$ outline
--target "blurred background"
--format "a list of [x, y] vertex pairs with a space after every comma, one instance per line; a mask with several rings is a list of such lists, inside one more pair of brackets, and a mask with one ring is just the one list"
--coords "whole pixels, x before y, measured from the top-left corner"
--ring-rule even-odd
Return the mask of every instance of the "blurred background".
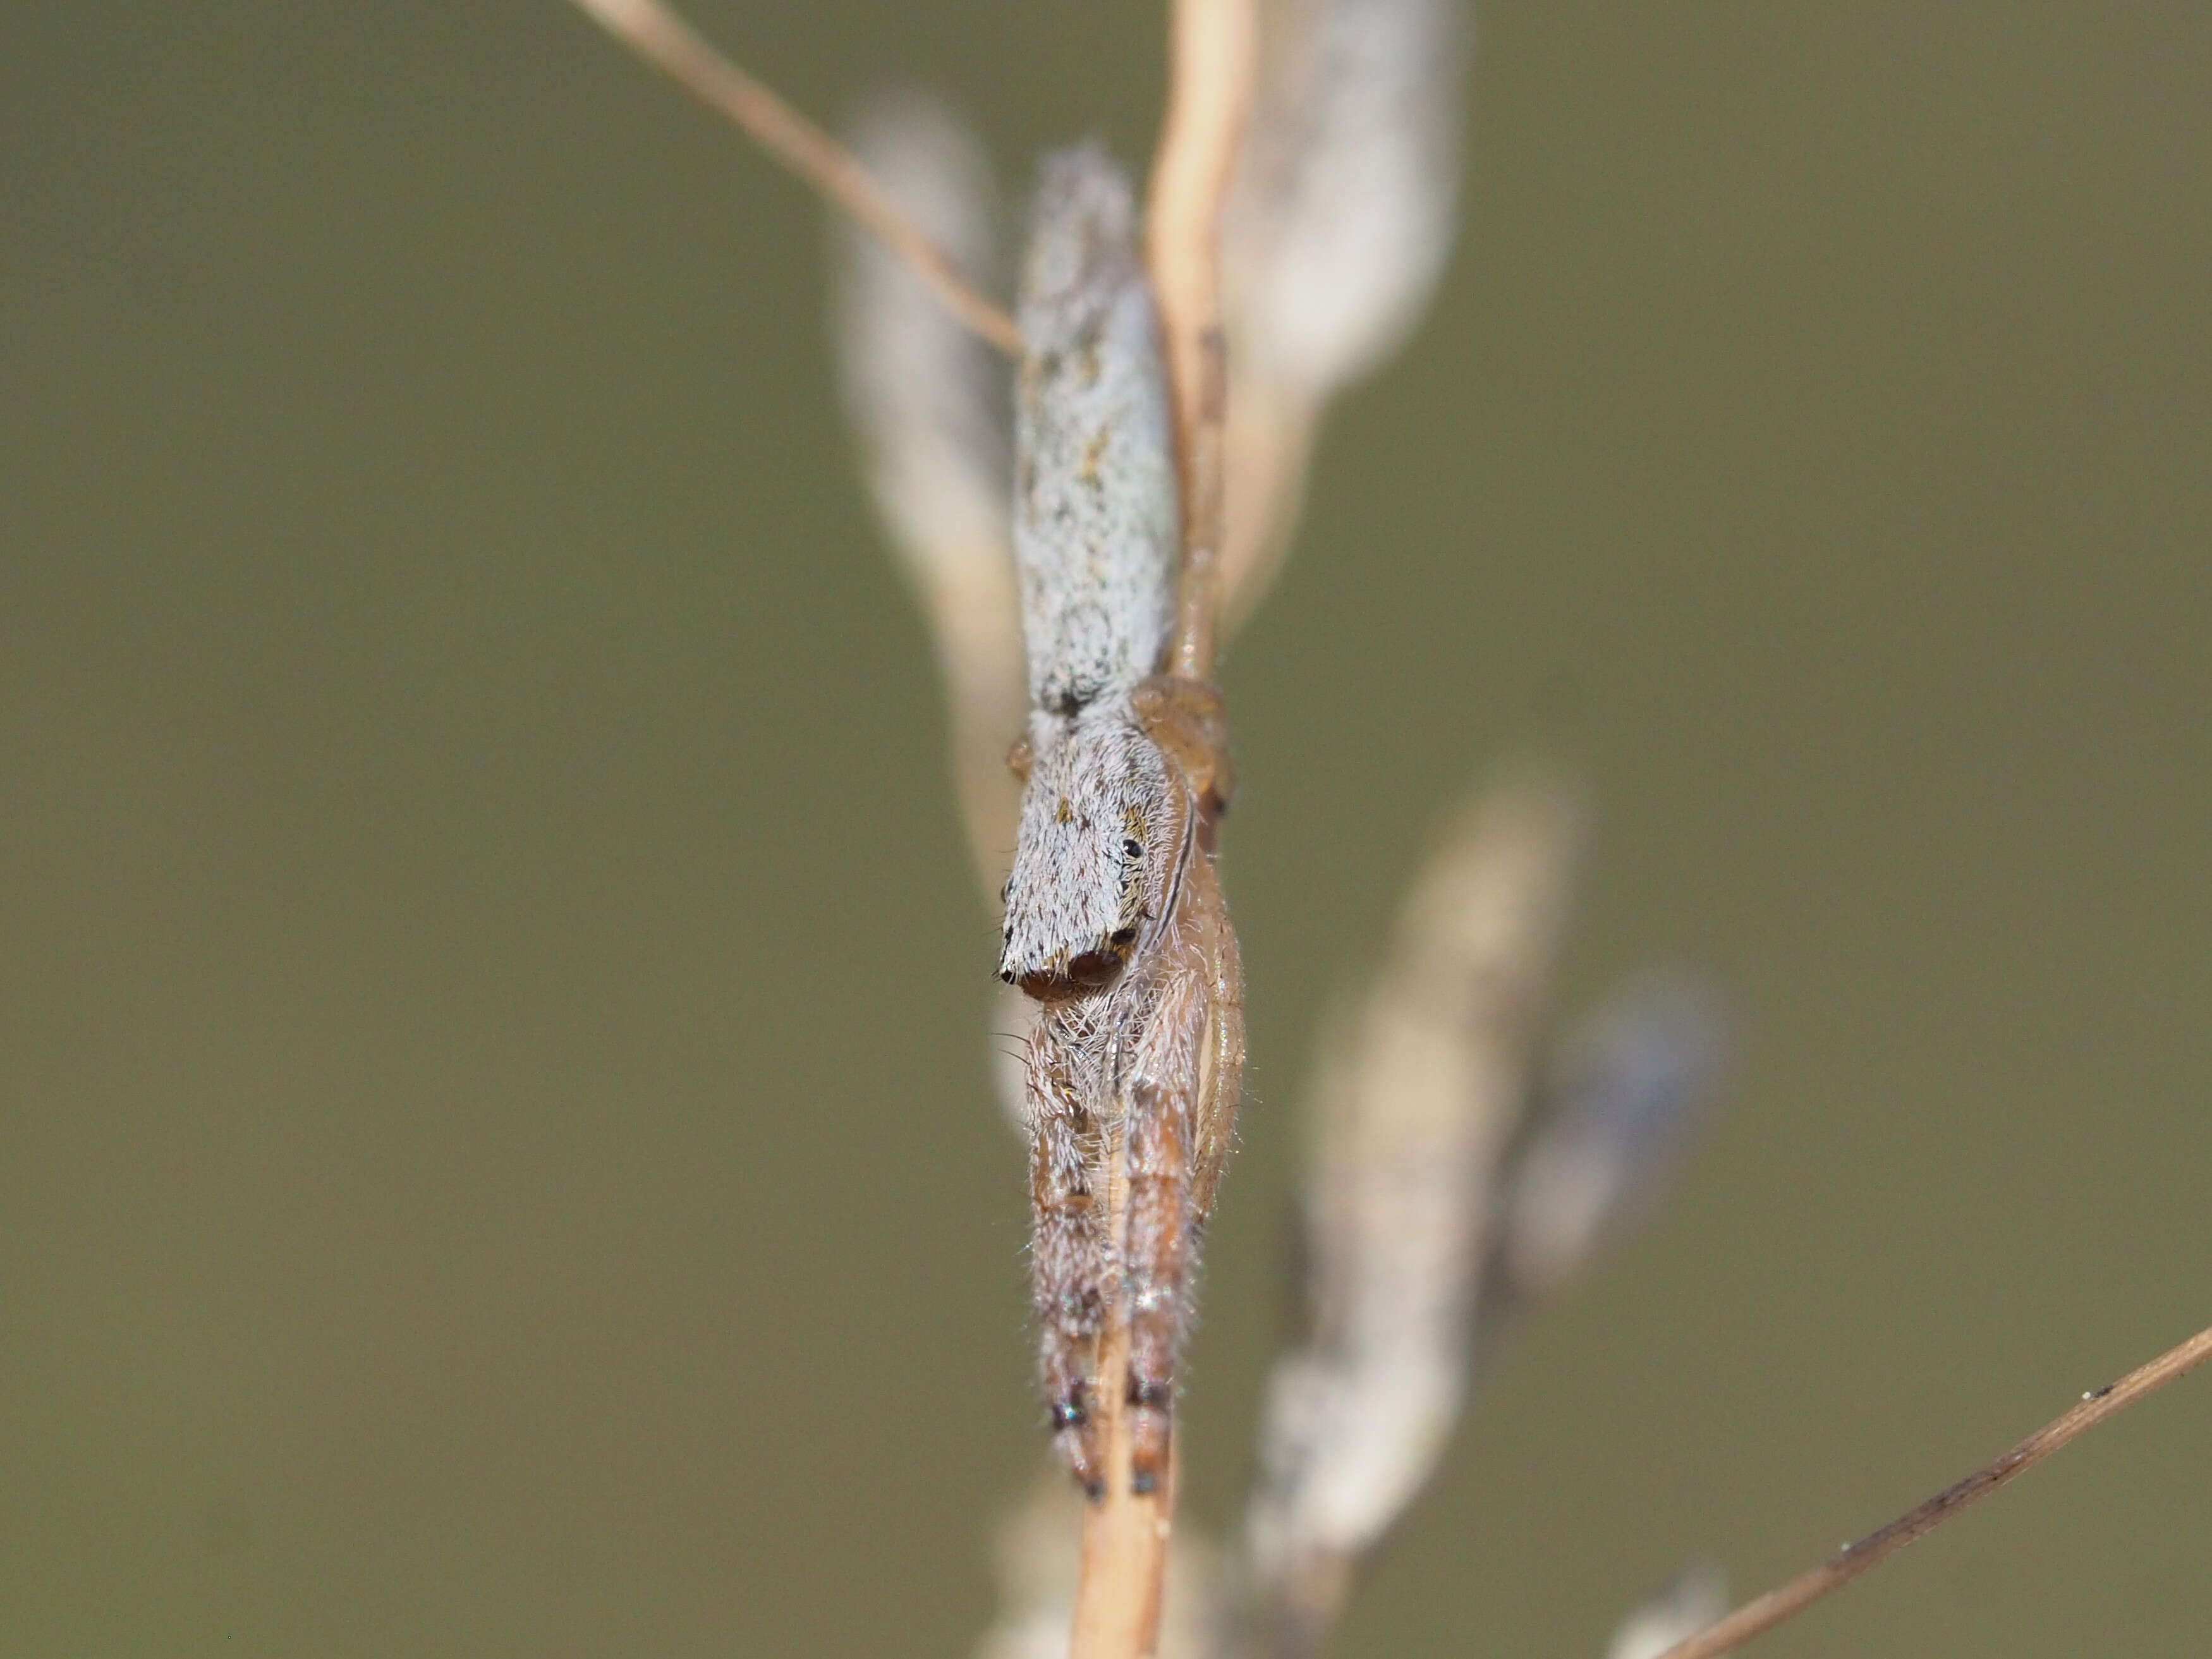
[[[1041, 1456], [1025, 1319], [1023, 1164], [986, 1084], [992, 940], [951, 805], [929, 647], [859, 489], [827, 348], [824, 213], [804, 191], [555, 0], [336, 8], [237, 0], [216, 8], [12, 7], [0, 27], [0, 1654], [288, 1656], [963, 1653], [991, 1613], [987, 1537]], [[1718, 1119], [1657, 1218], [1502, 1357], [1441, 1475], [1364, 1580], [1337, 1651], [1595, 1656], [1619, 1616], [1688, 1559], [1711, 1557], [1749, 1594], [1877, 1523], [2212, 1316], [2212, 767], [2210, 11], [1977, 3], [1811, 8], [1485, 4], [1478, 14], [1462, 238], [1413, 349], [1335, 412], [1291, 567], [1226, 666], [1243, 785], [1224, 862], [1250, 975], [1250, 1099], [1216, 1226], [1183, 1432], [1193, 1520], [1226, 1525], [1248, 1481], [1258, 1389], [1288, 1326], [1297, 1103], [1316, 1018], [1372, 960], [1430, 823], [1500, 758], [1538, 753], [1580, 769], [1597, 814], [1560, 994], [1570, 1016], [1640, 966], [1691, 965], [1725, 988], [1739, 1044]], [[2212, 1626], [2212, 1384], [2183, 1382], [1759, 1648], [1773, 1655], [2197, 1653]], [[1041, 147], [1090, 133], [1141, 161], [1162, 91], [1157, 6], [700, 0], [696, 21], [805, 109], [837, 119], [880, 87], [918, 82], [972, 117], [1016, 192]]]

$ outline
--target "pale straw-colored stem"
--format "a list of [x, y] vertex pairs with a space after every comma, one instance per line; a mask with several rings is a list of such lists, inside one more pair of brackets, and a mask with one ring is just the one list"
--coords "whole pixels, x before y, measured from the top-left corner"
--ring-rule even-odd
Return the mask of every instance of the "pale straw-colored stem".
[[[1086, 1506], [1083, 1526], [1081, 1565], [1069, 1659], [1136, 1659], [1155, 1652], [1160, 1623], [1162, 1593], [1171, 1533], [1175, 1482], [1173, 1462], [1153, 1491], [1141, 1494], [1131, 1491], [1132, 1441], [1120, 1382], [1127, 1374], [1130, 1341], [1125, 1308], [1110, 1307], [1097, 1358], [1098, 1402], [1104, 1448], [1104, 1495]], [[1103, 1198], [1111, 1228], [1125, 1212], [1127, 1190], [1127, 1133], [1118, 1127], [1109, 1133]]]
[[2212, 1357], [2212, 1328], [2208, 1328], [2082, 1401], [1990, 1462], [1870, 1534], [1844, 1547], [1828, 1559], [1734, 1611], [1708, 1628], [1666, 1650], [1659, 1659], [1708, 1659], [1731, 1651], [1846, 1584], [1983, 1497], [2032, 1468], [2082, 1433]]
[[1183, 547], [1176, 631], [1168, 665], [1173, 672], [1195, 680], [1211, 678], [1218, 629], [1224, 526], [1224, 443], [1227, 379], [1221, 309], [1220, 252], [1223, 206], [1233, 175], [1255, 82], [1258, 28], [1253, 0], [1176, 0], [1172, 9], [1169, 103], [1147, 199], [1148, 260], [1156, 291], [1170, 377], [1177, 441]]
[[724, 115], [892, 249], [968, 327], [1008, 356], [1019, 355], [1019, 334], [1012, 317], [967, 281], [939, 245], [910, 220], [845, 149], [771, 91], [725, 58], [659, 0], [574, 0], [578, 6], [704, 103]]
[[[1176, 623], [1165, 667], [1195, 680], [1211, 678], [1218, 628], [1226, 378], [1220, 307], [1219, 248], [1223, 211], [1253, 93], [1257, 37], [1255, 0], [1172, 0], [1168, 105], [1147, 202], [1147, 252], [1170, 376], [1182, 514], [1182, 550]], [[1130, 1492], [1128, 1426], [1121, 1380], [1127, 1373], [1126, 1310], [1109, 1308], [1095, 1374], [1101, 1379], [1097, 1405], [1107, 1452], [1106, 1492], [1086, 1516], [1071, 1659], [1146, 1659], [1156, 1648], [1176, 1483], [1173, 1466], [1151, 1494]], [[1118, 1229], [1127, 1180], [1124, 1148], [1118, 1133], [1108, 1150], [1105, 1203], [1109, 1228]]]

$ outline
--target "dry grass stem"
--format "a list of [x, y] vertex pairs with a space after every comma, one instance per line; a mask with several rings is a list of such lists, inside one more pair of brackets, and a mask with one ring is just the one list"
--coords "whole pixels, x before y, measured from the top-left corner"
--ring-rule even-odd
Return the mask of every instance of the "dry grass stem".
[[1217, 645], [1224, 521], [1224, 468], [1227, 377], [1221, 307], [1221, 243], [1224, 210], [1255, 87], [1258, 26], [1253, 0], [1176, 0], [1171, 15], [1170, 99], [1148, 195], [1148, 253], [1172, 388], [1181, 484], [1183, 550], [1176, 635], [1170, 670], [1192, 680], [1210, 678]]
[[907, 216], [848, 151], [768, 88], [725, 58], [659, 0], [574, 0], [580, 8], [708, 106], [723, 114], [895, 251], [967, 326], [1010, 357], [1018, 354], [1021, 342], [1012, 316], [968, 282], [943, 249]]
[[[1218, 286], [1222, 214], [1251, 94], [1256, 25], [1252, 0], [1176, 0], [1171, 15], [1169, 104], [1149, 192], [1147, 258], [1168, 372], [1180, 487], [1181, 550], [1176, 621], [1165, 665], [1168, 672], [1194, 682], [1209, 680], [1216, 652], [1223, 522], [1223, 434], [1227, 392]], [[1132, 1489], [1132, 1414], [1117, 1382], [1099, 1389], [1095, 1418], [1106, 1456], [1104, 1493], [1085, 1516], [1072, 1654], [1074, 1659], [1139, 1659], [1156, 1651], [1176, 1484], [1173, 1461], [1147, 1492]], [[1120, 1125], [1110, 1127], [1103, 1200], [1109, 1237], [1121, 1236], [1128, 1182], [1127, 1134]], [[1127, 1374], [1131, 1340], [1128, 1309], [1109, 1305], [1093, 1375], [1112, 1380]], [[1211, 882], [1185, 883], [1172, 928], [1198, 922], [1201, 889], [1219, 898]], [[1209, 1086], [1235, 1091], [1236, 1077], [1206, 1077], [1202, 1063], [1195, 1095], [1203, 1099]]]
[[[1116, 1389], [1102, 1389], [1099, 1412], [1104, 1439], [1104, 1495], [1086, 1505], [1082, 1525], [1081, 1565], [1070, 1647], [1070, 1659], [1127, 1659], [1156, 1653], [1170, 1540], [1176, 1481], [1172, 1450], [1164, 1479], [1149, 1493], [1133, 1490], [1131, 1424]], [[1127, 1193], [1127, 1137], [1117, 1127], [1109, 1129], [1103, 1207], [1111, 1230], [1126, 1211]], [[1096, 1374], [1103, 1378], [1121, 1378], [1128, 1370], [1131, 1333], [1119, 1307], [1110, 1309], [1100, 1341]]]
[[[1090, 1506], [1057, 1469], [1044, 1473], [1000, 1523], [993, 1550], [999, 1614], [976, 1649], [977, 1659], [1069, 1659], [1069, 1634], [1078, 1583], [1083, 1519]], [[1188, 1526], [1177, 1527], [1170, 1551], [1157, 1649], [1158, 1659], [1214, 1659], [1224, 1651], [1223, 1635], [1226, 1623], [1222, 1551]]]
[[1794, 1616], [1951, 1518], [1966, 1507], [2029, 1470], [2084, 1432], [2212, 1358], [2212, 1328], [2208, 1328], [2077, 1403], [1992, 1462], [1796, 1577], [1746, 1604], [1692, 1638], [1666, 1650], [1658, 1659], [1714, 1659]]

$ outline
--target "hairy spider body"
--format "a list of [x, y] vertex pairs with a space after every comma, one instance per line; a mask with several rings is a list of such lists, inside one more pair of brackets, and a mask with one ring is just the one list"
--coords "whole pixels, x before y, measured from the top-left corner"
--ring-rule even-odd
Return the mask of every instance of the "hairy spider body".
[[[1024, 823], [1048, 825], [1060, 852], [1081, 848], [1070, 826], [1102, 821], [1096, 802], [1078, 807], [1058, 793], [1072, 771], [1109, 801], [1135, 800], [1152, 836], [1139, 860], [1139, 937], [1100, 978], [1039, 971], [1018, 979], [1040, 1004], [1026, 1058], [1026, 1118], [1031, 1148], [1033, 1291], [1041, 1328], [1040, 1379], [1062, 1457], [1086, 1490], [1098, 1491], [1103, 1468], [1094, 1417], [1098, 1387], [1122, 1386], [1133, 1420], [1132, 1484], [1149, 1491], [1165, 1468], [1177, 1358], [1188, 1322], [1196, 1249], [1230, 1141], [1243, 1057], [1241, 969], [1210, 852], [1218, 763], [1194, 777], [1177, 755], [1205, 753], [1209, 733], [1188, 712], [1212, 705], [1210, 688], [1146, 681], [1142, 697], [1154, 720], [1132, 718], [1113, 748], [1131, 767], [1119, 778], [1101, 779], [1088, 765], [1064, 769], [1055, 750], [1036, 757], [1030, 774]], [[1130, 1358], [1126, 1379], [1097, 1378], [1095, 1349], [1106, 1317], [1117, 1306], [1130, 1326]], [[1122, 1148], [1127, 1193], [1119, 1217], [1107, 1213], [1103, 1164], [1117, 1139]], [[1059, 940], [1052, 959], [1066, 963], [1103, 957], [1095, 929]], [[1009, 918], [1035, 890], [1010, 883]], [[1091, 848], [1101, 865], [1120, 865], [1121, 851]], [[1034, 917], [1024, 917], [1022, 938], [1041, 931]]]
[[[1032, 710], [1012, 761], [1025, 787], [1006, 906], [1000, 974], [1038, 1002], [1024, 1073], [1033, 1208], [1032, 1281], [1040, 1329], [1040, 1379], [1057, 1444], [1073, 1474], [1093, 1496], [1103, 1493], [1106, 1464], [1097, 1419], [1101, 1388], [1119, 1389], [1131, 1423], [1131, 1486], [1152, 1491], [1167, 1469], [1176, 1363], [1188, 1323], [1196, 1247], [1230, 1137], [1243, 1057], [1240, 968], [1212, 863], [1213, 827], [1230, 792], [1219, 699], [1211, 685], [1154, 674], [1168, 640], [1176, 568], [1176, 499], [1164, 376], [1149, 288], [1130, 244], [1134, 211], [1126, 181], [1095, 149], [1048, 161], [1032, 228], [1020, 307], [1024, 347], [1018, 404], [1014, 529]], [[1098, 1376], [1098, 1340], [1113, 1318], [1127, 1322], [1129, 1359], [1125, 1377]]]

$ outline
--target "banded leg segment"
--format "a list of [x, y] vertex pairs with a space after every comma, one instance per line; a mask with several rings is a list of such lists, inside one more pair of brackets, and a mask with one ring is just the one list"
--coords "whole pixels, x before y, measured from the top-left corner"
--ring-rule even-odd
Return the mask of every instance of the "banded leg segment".
[[1104, 1455], [1096, 1414], [1095, 1370], [1097, 1338], [1104, 1320], [1112, 1251], [1092, 1190], [1097, 1132], [1085, 1084], [1097, 1069], [1085, 1057], [1096, 1046], [1090, 1026], [1074, 1004], [1041, 1006], [1027, 1053], [1025, 1113], [1030, 1148], [1032, 1293], [1040, 1328], [1040, 1384], [1050, 1416], [1054, 1447], [1078, 1483], [1095, 1497], [1103, 1490]]
[[1170, 1449], [1177, 1368], [1194, 1304], [1198, 1249], [1231, 1132], [1243, 1063], [1240, 978], [1210, 860], [1201, 860], [1191, 872], [1177, 927], [1156, 966], [1159, 977], [1127, 1084], [1127, 1206], [1124, 1226], [1122, 1290], [1131, 1340], [1125, 1397], [1130, 1417], [1133, 1491], [1152, 1492], [1165, 1477]]
[[1127, 1085], [1127, 1197], [1125, 1218], [1121, 1306], [1129, 1328], [1128, 1364], [1124, 1386], [1130, 1426], [1132, 1490], [1139, 1495], [1153, 1492], [1166, 1473], [1171, 1436], [1177, 1362], [1186, 1329], [1194, 1253], [1192, 1182], [1194, 1091], [1206, 1024], [1204, 984], [1186, 971], [1172, 971], [1152, 1011]]

